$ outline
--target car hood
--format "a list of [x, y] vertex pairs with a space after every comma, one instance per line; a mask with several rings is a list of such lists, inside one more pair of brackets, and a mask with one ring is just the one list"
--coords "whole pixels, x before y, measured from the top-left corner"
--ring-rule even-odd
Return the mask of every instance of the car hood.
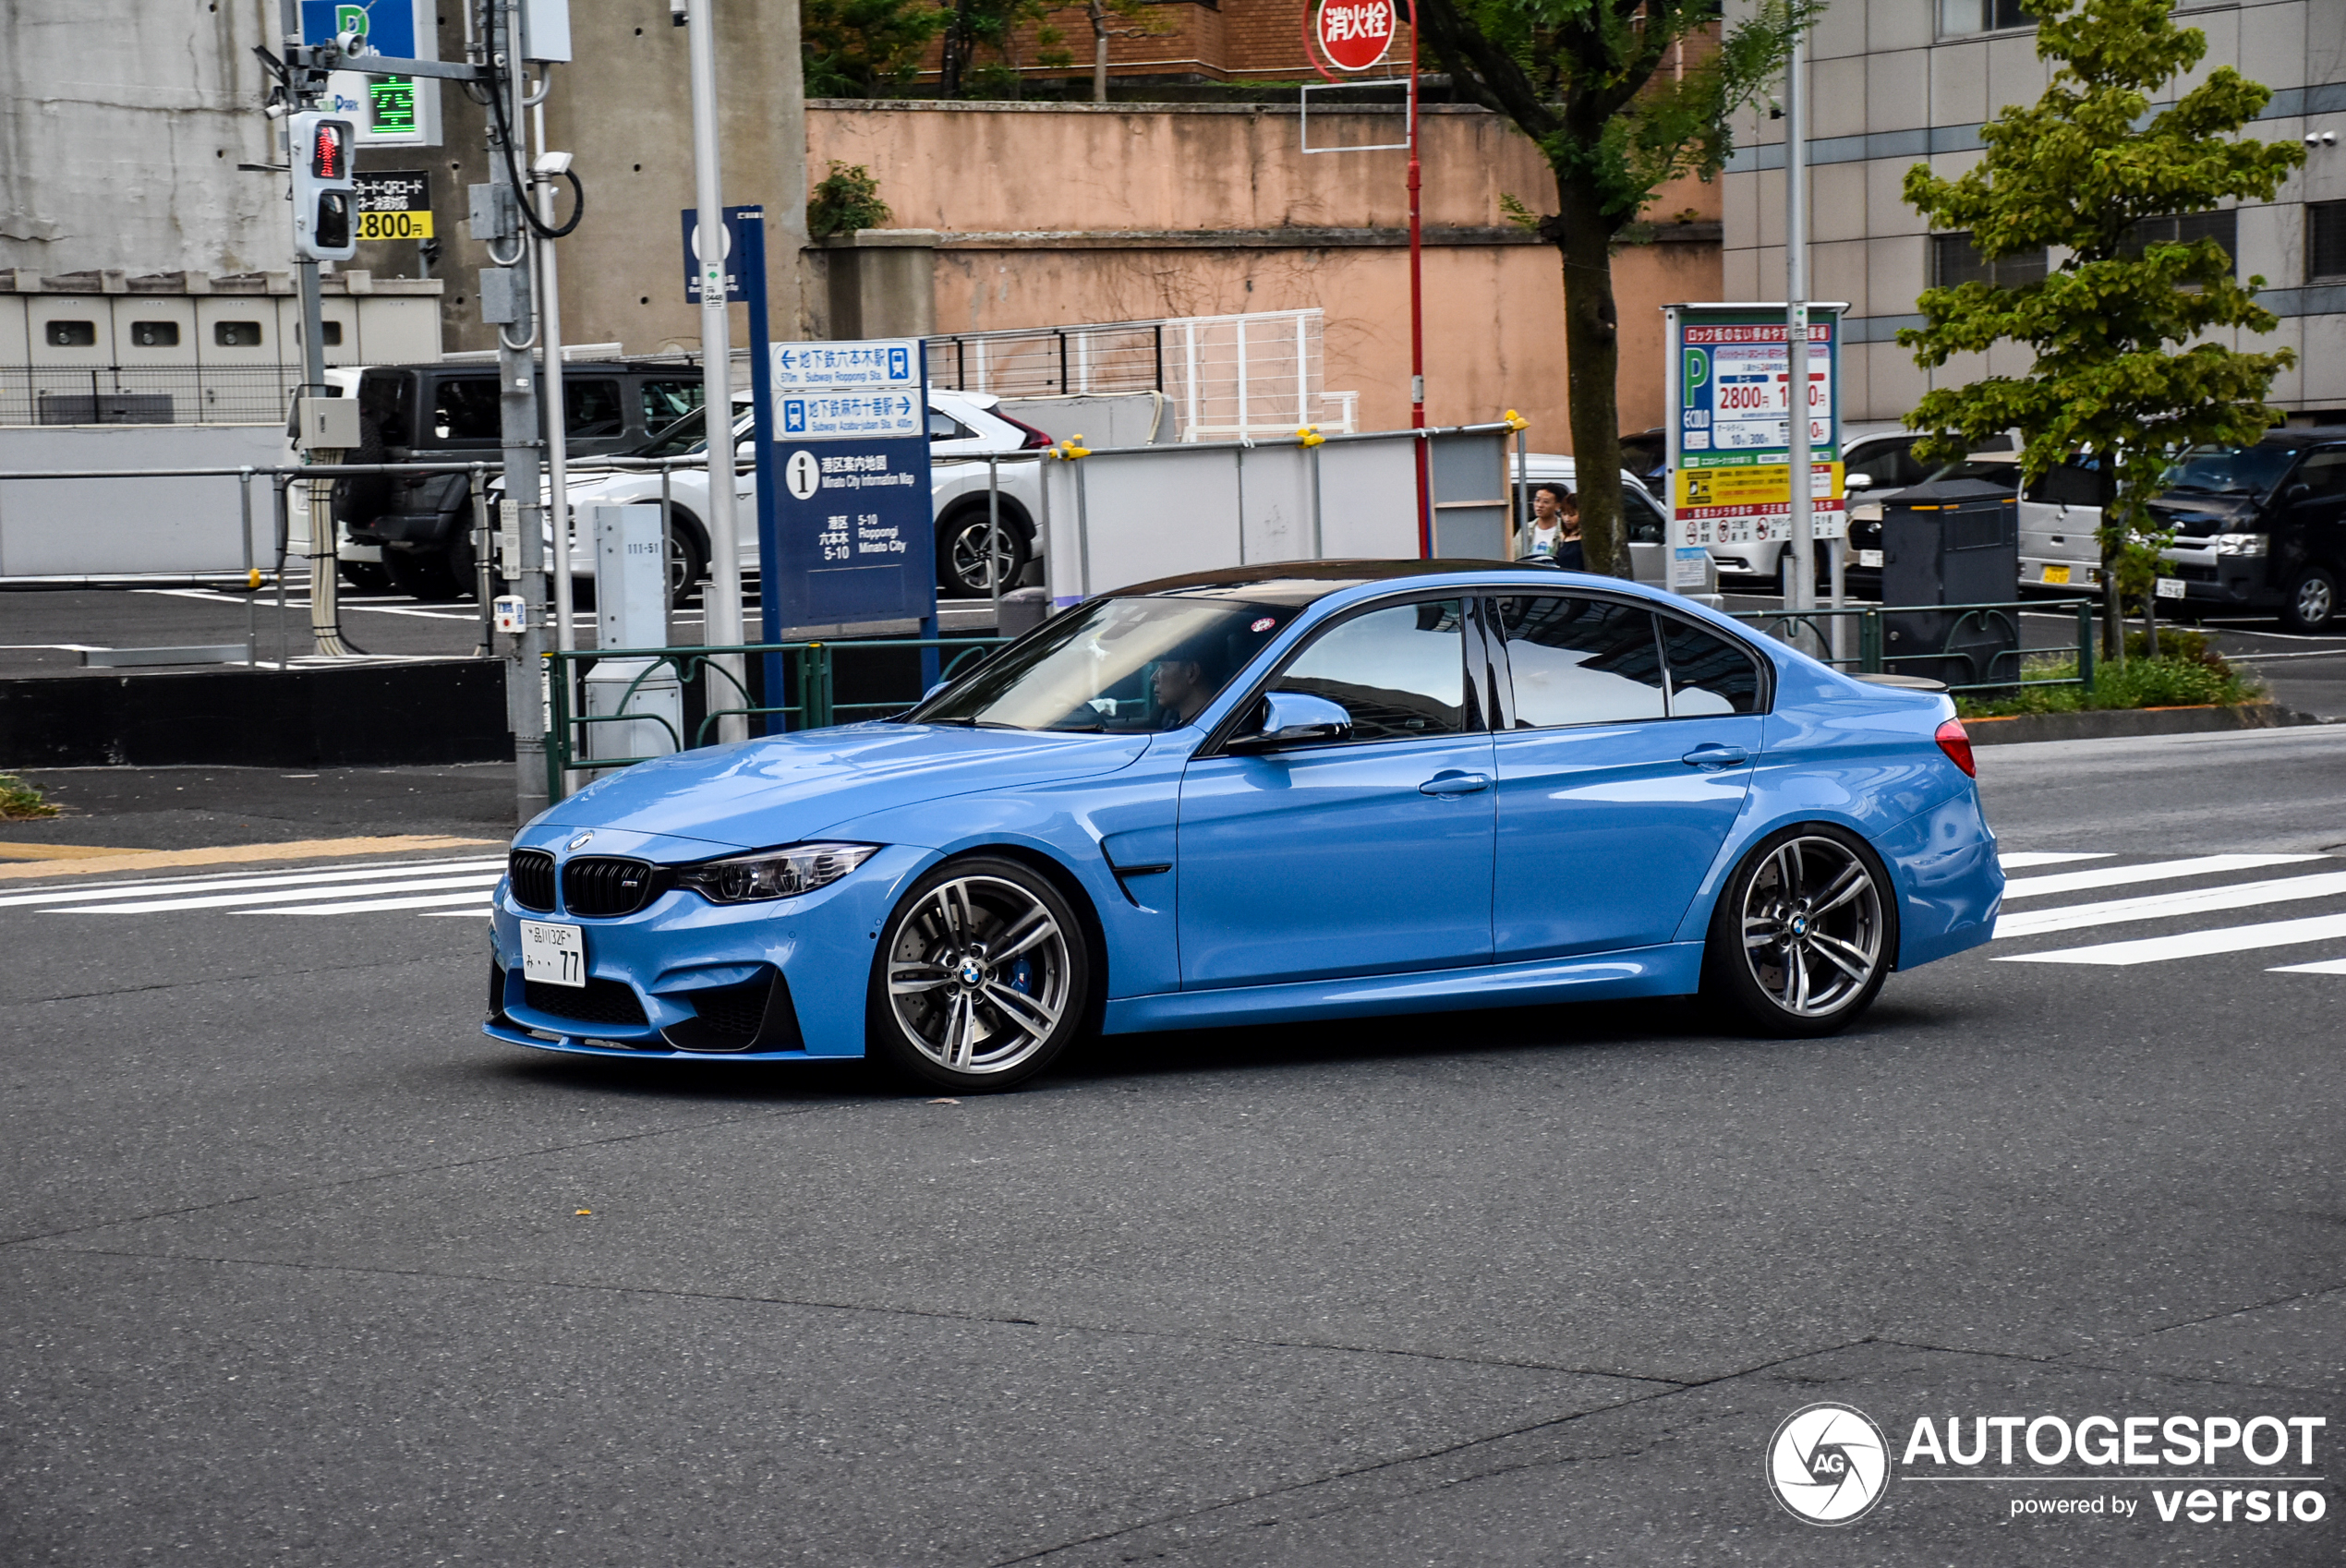
[[1034, 786], [1108, 773], [1129, 766], [1148, 748], [1149, 735], [1070, 735], [875, 722], [695, 750], [635, 765], [603, 779], [551, 808], [533, 826], [613, 828], [695, 840], [716, 849], [758, 849], [804, 840], [845, 819], [985, 790]]
[[2194, 495], [2172, 493], [2153, 499], [2148, 506], [2157, 526], [2173, 529], [2180, 537], [2202, 537], [2242, 530], [2241, 524], [2254, 518], [2258, 509], [2254, 499], [2245, 496]]

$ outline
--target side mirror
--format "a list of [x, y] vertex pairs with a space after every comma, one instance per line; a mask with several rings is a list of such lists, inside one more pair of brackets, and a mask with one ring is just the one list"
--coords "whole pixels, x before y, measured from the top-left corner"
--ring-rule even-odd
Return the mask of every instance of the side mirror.
[[2305, 483], [2297, 483], [2289, 487], [2284, 494], [2284, 501], [2292, 503], [2305, 500], [2313, 493], [2311, 486]]
[[1252, 754], [1290, 747], [1333, 743], [1349, 740], [1354, 730], [1348, 712], [1336, 702], [1306, 694], [1275, 692], [1265, 695], [1259, 729], [1232, 737], [1224, 749], [1233, 754]]
[[1870, 475], [1861, 472], [1848, 473], [1844, 478], [1844, 488], [1849, 491], [1871, 488], [1875, 481]]

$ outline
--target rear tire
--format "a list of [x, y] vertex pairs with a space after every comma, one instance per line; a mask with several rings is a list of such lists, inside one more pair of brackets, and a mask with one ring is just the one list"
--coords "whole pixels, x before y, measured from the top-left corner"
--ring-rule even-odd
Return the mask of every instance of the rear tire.
[[[984, 506], [965, 507], [951, 513], [937, 526], [937, 578], [941, 590], [950, 597], [983, 597], [988, 595], [986, 569], [986, 542], [988, 533], [988, 513]], [[997, 584], [1002, 593], [1016, 587], [1032, 554], [1026, 535], [1006, 505], [1001, 520], [999, 543], [996, 550]]]
[[444, 557], [438, 553], [423, 554], [386, 548], [382, 564], [392, 587], [396, 591], [427, 601], [443, 600], [453, 597]]
[[1880, 859], [1859, 836], [1830, 824], [1806, 824], [1772, 833], [1749, 852], [1723, 887], [1710, 925], [1704, 959], [1704, 992], [1760, 1033], [1779, 1038], [1817, 1037], [1839, 1031], [1869, 1007], [1895, 961], [1898, 933], [1894, 887]]
[[917, 1085], [955, 1093], [996, 1092], [1017, 1087], [1049, 1067], [1085, 1027], [1094, 970], [1083, 924], [1051, 882], [1015, 860], [973, 855], [944, 863], [919, 879], [893, 911], [882, 929], [867, 992], [867, 1041], [872, 1056]]
[[339, 571], [345, 582], [354, 590], [361, 593], [377, 594], [383, 592], [390, 586], [390, 576], [385, 568], [378, 562], [346, 561], [339, 563]]

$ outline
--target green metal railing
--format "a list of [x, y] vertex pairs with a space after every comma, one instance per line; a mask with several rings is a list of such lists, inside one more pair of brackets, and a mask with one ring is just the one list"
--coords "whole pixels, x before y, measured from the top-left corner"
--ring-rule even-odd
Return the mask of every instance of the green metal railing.
[[[2025, 657], [2068, 649], [2023, 647], [2018, 618], [2023, 613], [2062, 613], [2060, 601], [2020, 601], [2004, 603], [1741, 611], [1733, 614], [1782, 641], [1791, 641], [1804, 633], [1819, 647], [1832, 646], [1831, 630], [1835, 621], [1855, 621], [1858, 645], [1854, 656], [1824, 658], [1824, 662], [1858, 673], [1894, 673], [1899, 664], [1962, 658], [1973, 678], [1965, 682], [1949, 682], [1949, 692], [2005, 691], [2023, 686], [2078, 685], [2092, 688], [2098, 635], [2094, 618], [2099, 601], [2080, 597], [2074, 599], [2075, 675], [2029, 679], [2022, 678]], [[1891, 616], [1949, 612], [1956, 617], [1939, 648], [1888, 652], [1886, 621]], [[1985, 652], [1955, 645], [1966, 632], [2001, 631], [2013, 645]], [[2000, 675], [1996, 667], [2009, 658], [2011, 670]]]
[[[1011, 640], [997, 637], [870, 639], [847, 642], [802, 642], [692, 647], [554, 651], [547, 654], [550, 714], [545, 742], [550, 800], [563, 799], [565, 774], [628, 766], [650, 756], [590, 757], [584, 754], [586, 728], [599, 724], [658, 724], [678, 751], [708, 745], [712, 727], [730, 715], [768, 720], [768, 729], [786, 731], [819, 729], [910, 707], [922, 694], [916, 688], [878, 699], [841, 703], [837, 697], [840, 659], [879, 650], [937, 650], [942, 679], [951, 679], [987, 651]], [[737, 706], [710, 705], [688, 740], [660, 713], [634, 710], [634, 701], [647, 681], [663, 669], [673, 671], [680, 687], [731, 688], [740, 697]], [[645, 668], [631, 680], [612, 714], [579, 712], [578, 690], [586, 669], [601, 660], [645, 660]], [[780, 691], [768, 691], [762, 704], [721, 659], [777, 655], [783, 673]]]

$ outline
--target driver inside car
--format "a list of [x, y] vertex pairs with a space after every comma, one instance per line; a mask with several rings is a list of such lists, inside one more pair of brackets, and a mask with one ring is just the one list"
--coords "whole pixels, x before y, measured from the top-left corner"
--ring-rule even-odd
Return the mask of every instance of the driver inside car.
[[1202, 661], [1192, 658], [1173, 657], [1157, 661], [1151, 676], [1151, 690], [1163, 729], [1177, 730], [1191, 722], [1218, 689], [1218, 683], [1207, 681]]

